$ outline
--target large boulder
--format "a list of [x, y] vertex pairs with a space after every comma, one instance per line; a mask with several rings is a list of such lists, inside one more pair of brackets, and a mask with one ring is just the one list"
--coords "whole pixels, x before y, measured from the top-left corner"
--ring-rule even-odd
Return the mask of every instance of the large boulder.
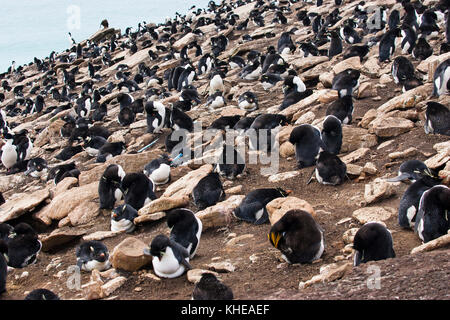
[[210, 228], [220, 227], [228, 225], [231, 221], [233, 216], [233, 212], [235, 208], [239, 206], [245, 196], [241, 195], [233, 195], [226, 200], [218, 203], [215, 205], [198, 212], [194, 215], [201, 220], [203, 225], [203, 231], [204, 231]]
[[210, 164], [206, 164], [195, 170], [190, 172], [167, 187], [166, 191], [164, 192], [163, 197], [182, 197], [189, 196], [192, 192], [192, 191], [201, 179], [209, 174], [213, 170], [213, 166]]
[[50, 193], [48, 188], [29, 193], [17, 194], [12, 198], [7, 200], [0, 208], [0, 222], [5, 222], [19, 217], [28, 212], [30, 212], [50, 197]]
[[152, 261], [152, 257], [145, 255], [143, 250], [149, 247], [147, 246], [149, 245], [138, 239], [133, 237], [129, 237], [124, 240], [115, 247], [112, 252], [110, 256], [110, 261], [112, 265], [115, 269], [119, 269], [132, 272], [138, 270]]
[[314, 209], [307, 201], [291, 196], [283, 197], [277, 198], [268, 203], [266, 207], [271, 225], [273, 225], [287, 212], [295, 209], [299, 210], [303, 210], [309, 213], [314, 217], [316, 216]]

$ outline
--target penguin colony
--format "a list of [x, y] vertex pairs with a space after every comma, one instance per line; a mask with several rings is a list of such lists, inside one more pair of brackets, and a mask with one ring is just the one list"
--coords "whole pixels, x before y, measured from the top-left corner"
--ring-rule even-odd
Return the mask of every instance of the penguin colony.
[[[164, 189], [172, 182], [171, 169], [184, 164], [195, 154], [187, 141], [194, 128], [196, 111], [205, 109], [215, 118], [208, 129], [234, 130], [242, 135], [248, 130], [278, 129], [290, 124], [294, 126], [288, 140], [295, 148], [293, 167], [300, 169], [313, 167], [310, 182], [315, 179], [327, 191], [327, 185], [338, 186], [348, 181], [346, 164], [339, 158], [343, 137], [343, 127], [353, 124], [355, 94], [360, 85], [361, 71], [349, 68], [335, 75], [330, 86], [339, 97], [326, 106], [326, 117], [319, 126], [293, 123], [281, 112], [312, 95], [315, 83], [305, 80], [289, 60], [311, 56], [345, 59], [356, 56], [363, 62], [371, 51], [376, 50], [380, 64], [390, 65], [393, 82], [405, 92], [421, 85], [426, 81], [415, 69], [414, 63], [434, 54], [429, 42], [441, 33], [446, 34], [438, 53], [450, 52], [450, 2], [442, 0], [427, 6], [418, 1], [397, 1], [396, 9], [380, 5], [376, 10], [378, 24], [371, 23], [374, 19], [364, 1], [354, 3], [351, 18], [343, 19], [340, 14], [349, 1], [334, 1], [333, 11], [319, 14], [307, 8], [321, 8], [323, 1], [236, 0], [217, 4], [210, 0], [207, 9], [192, 8], [185, 16], [177, 13], [176, 17], [158, 25], [139, 23], [137, 30], [128, 27], [123, 34], [116, 32], [100, 41], [89, 40], [78, 44], [69, 32], [72, 48], [58, 54], [53, 52], [45, 59], [36, 59], [27, 66], [16, 67], [14, 62], [7, 72], [0, 75], [0, 129], [3, 139], [1, 162], [7, 175], [23, 175], [57, 184], [67, 177], [79, 177], [84, 168], [74, 159], [85, 150], [93, 163], [109, 163], [98, 179], [99, 208], [111, 213], [111, 230], [135, 234], [141, 232], [134, 222], [140, 209], [158, 198], [156, 192]], [[446, 234], [449, 228], [450, 190], [437, 175], [438, 170], [431, 170], [420, 160], [408, 160], [401, 165], [398, 176], [387, 181], [407, 181], [411, 183], [401, 198], [398, 210], [399, 227], [414, 230], [420, 240], [427, 242]], [[155, 236], [143, 253], [151, 257], [154, 274], [164, 278], [180, 277], [189, 269], [199, 247], [203, 226], [202, 221], [189, 208], [178, 208], [165, 212], [170, 233]], [[290, 264], [310, 263], [321, 258], [326, 250], [326, 232], [309, 212], [293, 208], [266, 230], [268, 244], [280, 251], [282, 259]], [[221, 152], [213, 171], [198, 182], [191, 193], [193, 206], [199, 211], [215, 205], [227, 198], [223, 183], [228, 180], [245, 179], [247, 172], [245, 156], [231, 146], [223, 143], [216, 148]], [[7, 290], [7, 268], [24, 268], [37, 262], [42, 245], [33, 226], [23, 223], [0, 224], [0, 295]], [[450, 58], [439, 63], [431, 80], [433, 88], [425, 109], [424, 134], [450, 135], [450, 112], [447, 106], [436, 101], [450, 90]], [[390, 232], [383, 223], [367, 222], [354, 236], [354, 267], [369, 261], [395, 258], [394, 242]], [[274, 199], [287, 196], [294, 191], [269, 186], [250, 191], [233, 213], [237, 219], [257, 225], [269, 222], [266, 205]], [[43, 116], [63, 121], [58, 133], [64, 144], [59, 144], [52, 160], [46, 160], [33, 144], [36, 136], [19, 125], [21, 120]], [[110, 269], [108, 247], [100, 241], [85, 241], [78, 245], [73, 262], [84, 272]], [[205, 273], [193, 289], [192, 299], [233, 299], [233, 290], [210, 273]], [[164, 141], [164, 155], [156, 156], [138, 172], [126, 172], [113, 158], [125, 153], [151, 152], [154, 143]], [[147, 129], [156, 139], [141, 149], [130, 151], [126, 142], [113, 136], [115, 132], [132, 126], [138, 119], [144, 120]], [[260, 96], [251, 90], [241, 92], [228, 88], [228, 76], [234, 72], [242, 82], [260, 86], [268, 93], [279, 90], [285, 95], [281, 101], [272, 101], [274, 114], [261, 109]], [[133, 54], [146, 49], [148, 56], [143, 62], [131, 67], [115, 58], [118, 52]], [[227, 55], [236, 36], [243, 45], [264, 39], [269, 44], [260, 50], [244, 48]], [[47, 289], [35, 289], [24, 299], [35, 300], [52, 300], [60, 298]], [[250, 27], [263, 27], [270, 24], [285, 26], [286, 32], [247, 33]], [[236, 105], [246, 116], [219, 116], [226, 105]], [[300, 29], [289, 25], [294, 22], [308, 30], [308, 36], [297, 42]], [[174, 47], [177, 39], [194, 34], [190, 42], [179, 48]], [[249, 141], [250, 149], [259, 150], [266, 140]], [[34, 80], [28, 82], [24, 72], [30, 68], [36, 69]], [[253, 4], [249, 12], [239, 15], [234, 12], [247, 4]], [[275, 134], [270, 131], [266, 141], [272, 147]], [[165, 63], [173, 63], [163, 73], [158, 70]], [[222, 163], [228, 154], [232, 155], [232, 163]], [[207, 84], [207, 90], [199, 91], [199, 82]], [[109, 21], [103, 19], [101, 26], [107, 30]], [[206, 35], [201, 28], [207, 26], [211, 29]], [[79, 59], [86, 62], [84, 67], [78, 63]]]

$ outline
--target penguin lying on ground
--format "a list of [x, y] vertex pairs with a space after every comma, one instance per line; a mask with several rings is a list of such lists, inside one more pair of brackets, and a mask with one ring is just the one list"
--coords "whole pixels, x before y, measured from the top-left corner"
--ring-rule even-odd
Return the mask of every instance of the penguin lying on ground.
[[23, 299], [26, 300], [60, 300], [59, 296], [57, 295], [53, 292], [47, 289], [36, 289], [32, 291]]
[[195, 286], [192, 295], [192, 300], [233, 300], [233, 293], [231, 289], [216, 278], [214, 274], [207, 272], [202, 275], [202, 276], [199, 282]]
[[179, 209], [174, 209], [170, 211], [166, 214], [167, 218], [167, 224], [170, 229], [170, 240], [171, 240], [183, 246], [188, 251], [190, 260], [194, 257], [199, 245], [202, 231], [202, 223], [200, 219], [196, 217], [194, 213], [190, 209], [181, 208]]
[[36, 263], [38, 255], [42, 247], [42, 244], [40, 240], [38, 240], [38, 234], [31, 226], [26, 223], [18, 223], [14, 228], [12, 235], [10, 235], [10, 238], [7, 243], [8, 249], [8, 266], [15, 268], [23, 268], [31, 264]]
[[425, 115], [425, 119], [424, 128], [426, 134], [441, 134], [445, 135], [450, 136], [450, 110], [445, 106], [437, 102], [429, 101], [427, 103], [427, 107]]
[[121, 189], [124, 195], [125, 203], [131, 205], [134, 209], [138, 210], [147, 204], [156, 199], [156, 195], [154, 193], [154, 185], [150, 179], [143, 173], [128, 173], [122, 180], [121, 185]]
[[338, 185], [343, 183], [346, 176], [346, 165], [338, 156], [327, 151], [323, 151], [319, 153], [317, 161], [315, 172], [316, 178], [319, 183], [327, 185]]
[[218, 202], [223, 201], [226, 195], [224, 190], [219, 176], [216, 172], [212, 172], [200, 180], [194, 188], [192, 192], [192, 195], [195, 205], [201, 210], [214, 205]]
[[111, 231], [115, 232], [119, 231], [123, 231], [127, 233], [131, 233], [135, 228], [134, 219], [138, 216], [138, 212], [130, 205], [125, 204], [115, 208], [112, 212], [111, 217]]
[[82, 270], [87, 271], [91, 271], [95, 269], [99, 271], [103, 271], [109, 269], [111, 266], [109, 259], [109, 253], [107, 247], [101, 242], [93, 240], [94, 241], [88, 241], [83, 243], [77, 248], [76, 252], [77, 262], [77, 266]]
[[215, 167], [215, 171], [219, 173], [221, 176], [225, 176], [228, 179], [232, 180], [241, 175], [244, 171], [246, 167], [245, 161], [239, 152], [232, 146], [224, 145], [221, 155], [219, 156], [219, 160]]
[[144, 167], [143, 173], [156, 185], [162, 185], [168, 183], [170, 180], [170, 165], [172, 161], [167, 154], [165, 154], [158, 158], [153, 160]]

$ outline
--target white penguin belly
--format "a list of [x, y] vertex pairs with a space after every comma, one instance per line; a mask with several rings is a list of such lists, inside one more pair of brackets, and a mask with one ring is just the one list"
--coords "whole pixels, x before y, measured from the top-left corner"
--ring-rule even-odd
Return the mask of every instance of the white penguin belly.
[[[152, 264], [153, 262], [153, 268], [156, 274], [161, 277], [170, 278], [174, 278], [182, 275], [185, 271], [185, 267], [181, 264], [180, 264], [174, 255], [172, 249], [169, 247], [167, 247], [166, 252], [162, 257], [160, 261], [158, 257], [153, 257]], [[188, 259], [185, 260], [188, 261]]]
[[11, 144], [7, 143], [7, 144], [3, 146], [1, 160], [4, 166], [8, 169], [14, 165], [17, 161], [17, 151], [15, 146]]
[[151, 173], [150, 178], [156, 185], [161, 185], [166, 183], [169, 181], [170, 171], [170, 166], [166, 164], [161, 164], [159, 168], [156, 170]]
[[130, 232], [134, 231], [135, 227], [134, 223], [132, 221], [125, 219], [121, 219], [123, 220], [116, 221], [113, 219], [111, 219], [111, 231], [116, 232], [124, 231], [125, 232]]
[[111, 265], [108, 258], [108, 260], [104, 261], [105, 262], [100, 262], [96, 260], [92, 260], [82, 265], [82, 270], [87, 271], [91, 271], [95, 269], [95, 270], [102, 271], [109, 269]]

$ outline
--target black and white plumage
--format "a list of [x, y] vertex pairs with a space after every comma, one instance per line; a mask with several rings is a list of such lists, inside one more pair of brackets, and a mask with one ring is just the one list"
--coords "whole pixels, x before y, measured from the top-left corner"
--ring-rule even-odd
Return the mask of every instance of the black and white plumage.
[[151, 180], [143, 173], [128, 173], [122, 180], [121, 185], [121, 189], [124, 195], [125, 203], [131, 205], [134, 209], [138, 210], [147, 204], [156, 199], [156, 195], [154, 193], [155, 187]]
[[335, 154], [331, 153], [327, 151], [320, 152], [318, 157], [315, 171], [315, 175], [318, 182], [325, 185], [338, 185], [343, 183], [346, 176], [346, 164]]
[[425, 114], [425, 118], [424, 129], [426, 134], [441, 134], [445, 135], [450, 136], [450, 110], [445, 106], [437, 102], [431, 101], [427, 102], [427, 106]]
[[429, 175], [433, 175], [430, 170], [423, 162], [419, 160], [414, 159], [405, 161], [401, 164], [397, 176], [386, 181], [393, 182], [409, 180], [414, 182], [422, 177], [422, 173], [425, 173]]
[[213, 273], [205, 272], [202, 276], [200, 280], [195, 286], [192, 295], [192, 300], [233, 300], [233, 293], [231, 289], [226, 285], [221, 282]]
[[238, 104], [239, 108], [245, 111], [249, 112], [258, 109], [258, 101], [257, 97], [253, 92], [247, 91], [245, 92], [239, 96], [238, 100]]
[[311, 214], [305, 211], [296, 209], [289, 211], [278, 220], [271, 228], [268, 237], [271, 244], [282, 253], [282, 258], [287, 262], [291, 264], [302, 263], [310, 263], [321, 257], [325, 247], [323, 233], [322, 229], [314, 219]]
[[285, 96], [285, 97], [291, 93], [294, 92], [298, 92], [300, 93], [306, 91], [306, 86], [302, 80], [297, 76], [288, 76], [284, 79], [283, 88], [283, 92]]
[[145, 107], [147, 123], [147, 132], [152, 133], [157, 133], [161, 132], [161, 129], [169, 123], [170, 114], [170, 110], [161, 103], [157, 101], [150, 102], [146, 103]]
[[77, 248], [76, 252], [77, 262], [77, 266], [82, 270], [89, 272], [93, 270], [103, 271], [108, 269], [112, 266], [109, 260], [109, 253], [107, 248], [102, 242], [93, 240], [93, 241], [84, 242]]
[[394, 60], [392, 64], [391, 71], [392, 76], [396, 84], [401, 84], [410, 79], [414, 78], [415, 76], [414, 74], [415, 70], [413, 64], [406, 57], [402, 56], [397, 56]]
[[286, 191], [280, 188], [264, 188], [260, 189], [256, 189], [248, 193], [237, 208], [233, 210], [233, 215], [237, 218], [244, 221], [258, 225], [265, 223], [269, 220], [268, 213], [266, 208], [266, 204], [277, 198], [286, 197], [292, 192], [290, 190]]
[[91, 137], [89, 135], [86, 139], [84, 146], [84, 149], [90, 156], [95, 157], [97, 156], [101, 147], [107, 143], [107, 139], [101, 136], [95, 136]]
[[320, 150], [324, 146], [321, 138], [321, 134], [318, 128], [308, 124], [303, 124], [299, 126], [294, 128], [291, 133], [289, 138], [289, 142], [295, 146], [295, 152], [297, 163], [299, 169], [312, 166], [316, 164], [316, 160]]
[[413, 28], [408, 25], [404, 25], [400, 31], [402, 39], [401, 42], [402, 53], [405, 54], [411, 54], [415, 48], [417, 39], [417, 35]]
[[128, 204], [124, 204], [117, 207], [112, 211], [111, 216], [111, 231], [116, 232], [123, 232], [130, 233], [135, 230], [134, 218], [138, 217], [138, 211]]
[[96, 162], [105, 162], [110, 159], [118, 155], [122, 154], [125, 150], [125, 146], [124, 142], [119, 141], [121, 142], [108, 142], [103, 145], [99, 150], [99, 152], [96, 159]]
[[70, 159], [75, 155], [83, 151], [83, 147], [81, 145], [77, 145], [75, 146], [68, 146], [63, 149], [60, 153], [55, 156], [55, 158], [60, 160], [65, 161]]
[[192, 132], [194, 128], [194, 124], [192, 118], [184, 112], [179, 109], [175, 107], [171, 110], [170, 117], [170, 125], [172, 129], [176, 131], [182, 129]]
[[53, 292], [47, 289], [36, 289], [32, 291], [23, 299], [26, 300], [42, 300], [46, 301], [55, 300], [60, 300], [59, 296]]
[[57, 166], [56, 166], [50, 169], [47, 176], [47, 181], [51, 180], [52, 179], [54, 180], [54, 184], [56, 185], [65, 178], [68, 177], [74, 177], [78, 178], [79, 174], [80, 174], [80, 170], [76, 168], [76, 166], [74, 162], [69, 163]]
[[39, 113], [42, 112], [43, 108], [45, 107], [45, 103], [44, 99], [41, 95], [37, 95], [37, 96], [33, 104], [32, 108], [30, 112], [31, 114], [35, 113]]
[[352, 45], [345, 50], [343, 55], [343, 59], [347, 59], [354, 56], [359, 56], [361, 63], [365, 57], [369, 52], [370, 51], [370, 47], [367, 45]]
[[417, 214], [414, 228], [420, 239], [425, 243], [447, 234], [447, 233], [450, 228], [449, 216], [450, 206], [450, 190], [447, 186], [441, 185], [437, 185], [424, 192], [420, 200], [419, 209]]
[[358, 230], [354, 237], [353, 248], [355, 250], [354, 261], [354, 266], [371, 261], [377, 261], [395, 257], [395, 252], [393, 248], [393, 242], [391, 233], [385, 226], [377, 222], [368, 222]]
[[330, 115], [325, 118], [322, 129], [321, 133], [321, 137], [324, 145], [324, 149], [329, 152], [336, 155], [339, 154], [342, 144], [342, 138], [343, 138], [341, 121], [337, 117]]
[[171, 240], [181, 245], [188, 251], [189, 255], [189, 259], [193, 259], [198, 249], [199, 244], [203, 226], [201, 220], [195, 216], [195, 215], [191, 210], [183, 208], [175, 209], [170, 211], [166, 214], [167, 218], [167, 224], [170, 229], [170, 240]]
[[[267, 114], [263, 114], [256, 117], [248, 130], [254, 130], [254, 134], [250, 135], [249, 145], [252, 150], [271, 150], [271, 148], [275, 143], [274, 139], [276, 134], [277, 130], [288, 123], [286, 116], [279, 114]], [[265, 136], [265, 140], [263, 139]]]
[[8, 266], [15, 268], [23, 268], [28, 266], [28, 265], [36, 263], [39, 253], [42, 247], [42, 243], [38, 238], [38, 234], [31, 226], [26, 223], [18, 223], [15, 227], [7, 242], [8, 250]]
[[201, 210], [214, 205], [219, 202], [224, 200], [226, 195], [224, 190], [219, 176], [216, 172], [212, 172], [207, 175], [200, 180], [194, 188], [192, 192], [192, 197], [194, 202], [197, 207]]
[[424, 60], [431, 56], [433, 53], [433, 49], [426, 39], [422, 37], [420, 37], [417, 42], [417, 43], [412, 51], [412, 55], [415, 59]]
[[338, 54], [342, 53], [343, 48], [342, 43], [342, 41], [338, 32], [334, 31], [331, 31], [330, 34], [330, 38], [331, 38], [330, 42], [330, 46], [328, 52], [328, 56], [330, 59], [334, 56], [338, 55]]
[[228, 63], [231, 69], [243, 68], [245, 65], [245, 59], [240, 56], [236, 55], [229, 58]]
[[334, 76], [332, 83], [332, 89], [338, 91], [339, 98], [348, 95], [352, 95], [355, 90], [359, 87], [359, 83], [360, 71], [353, 69], [347, 69]]
[[153, 239], [149, 249], [144, 249], [144, 254], [153, 257], [152, 262], [154, 271], [157, 276], [165, 278], [175, 278], [180, 276], [184, 273], [186, 269], [193, 269], [189, 263], [189, 252], [184, 247], [168, 238], [167, 236], [160, 234]]
[[220, 175], [225, 177], [228, 179], [232, 180], [241, 175], [244, 171], [246, 167], [245, 160], [237, 150], [232, 146], [228, 145], [224, 145], [221, 155], [220, 155], [217, 163], [215, 169]]
[[278, 74], [271, 73], [267, 73], [262, 75], [260, 80], [261, 82], [261, 84], [266, 91], [274, 87], [278, 82], [283, 81], [282, 77]]
[[394, 54], [395, 50], [395, 39], [401, 35], [400, 33], [400, 29], [398, 28], [394, 28], [396, 29], [389, 30], [381, 37], [379, 45], [379, 62], [383, 62], [390, 59], [390, 57]]
[[7, 260], [8, 248], [6, 243], [1, 239], [0, 240], [0, 295], [5, 292], [6, 292], [7, 272], [8, 267], [7, 264]]
[[158, 158], [153, 160], [146, 165], [145, 166], [143, 172], [155, 185], [162, 185], [168, 183], [170, 180], [170, 167], [171, 159], [165, 154]]
[[24, 174], [35, 178], [39, 178], [45, 175], [48, 171], [48, 167], [47, 162], [45, 159], [41, 158], [37, 157], [39, 158], [34, 158], [29, 160], [27, 163], [27, 169]]
[[446, 93], [446, 92], [450, 91], [450, 59], [448, 59], [439, 64], [435, 71], [433, 78], [433, 96], [439, 96]]
[[305, 89], [307, 90], [301, 92], [297, 91], [293, 91], [289, 93], [284, 97], [283, 101], [279, 107], [280, 111], [285, 109], [294, 104], [304, 99], [313, 94], [313, 90], [309, 89]]
[[208, 96], [206, 104], [206, 106], [208, 106], [210, 111], [214, 111], [223, 107], [226, 103], [224, 96], [223, 98], [223, 93], [220, 91], [216, 91], [216, 92]]
[[120, 109], [122, 109], [131, 105], [134, 101], [134, 99], [130, 94], [126, 93], [120, 93], [117, 97], [117, 101], [118, 101], [120, 105]]
[[256, 59], [252, 61], [244, 67], [241, 71], [239, 75], [241, 79], [248, 80], [250, 81], [259, 79], [262, 73], [262, 67], [260, 61]]
[[128, 126], [134, 122], [136, 117], [136, 115], [135, 113], [130, 107], [126, 106], [127, 107], [123, 107], [119, 112], [118, 117], [118, 121], [121, 126]]
[[123, 195], [121, 188], [120, 190], [121, 182], [126, 174], [121, 166], [117, 164], [110, 164], [105, 170], [100, 179], [98, 189], [100, 204], [100, 209], [113, 209], [116, 202], [121, 200]]
[[344, 124], [350, 124], [352, 120], [352, 115], [354, 110], [353, 103], [353, 99], [351, 95], [346, 95], [344, 96], [339, 98], [333, 102], [327, 107], [326, 114], [327, 116], [332, 115], [336, 117]]

